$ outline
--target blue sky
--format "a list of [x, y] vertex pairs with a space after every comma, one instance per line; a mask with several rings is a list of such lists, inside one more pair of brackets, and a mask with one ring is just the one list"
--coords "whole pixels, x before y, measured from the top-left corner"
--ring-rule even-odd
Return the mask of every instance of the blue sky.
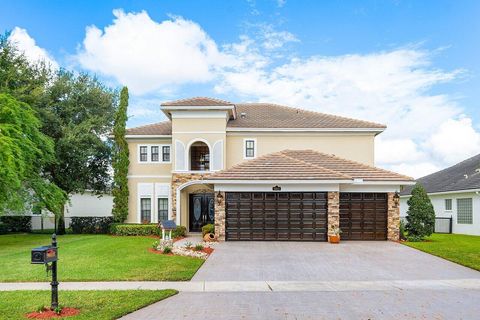
[[163, 101], [196, 95], [221, 97], [232, 101], [269, 101], [304, 107], [309, 109], [386, 123], [390, 128], [377, 139], [376, 160], [379, 165], [417, 177], [452, 164], [479, 152], [480, 148], [480, 82], [479, 1], [251, 1], [13, 1], [3, 4], [0, 13], [0, 30], [14, 30], [13, 40], [33, 59], [46, 59], [59, 66], [94, 73], [111, 86], [128, 85], [132, 95], [129, 126], [133, 126], [163, 120], [157, 106]]

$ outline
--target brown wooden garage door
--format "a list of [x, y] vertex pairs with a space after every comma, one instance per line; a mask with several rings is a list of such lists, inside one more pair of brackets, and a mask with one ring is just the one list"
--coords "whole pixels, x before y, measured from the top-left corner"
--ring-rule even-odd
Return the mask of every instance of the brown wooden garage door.
[[285, 240], [308, 241], [327, 241], [327, 193], [288, 193], [284, 192], [280, 193], [270, 192], [266, 193], [258, 192], [231, 192], [226, 194], [226, 240]]
[[340, 193], [340, 229], [342, 230], [341, 239], [344, 240], [387, 240], [387, 193]]

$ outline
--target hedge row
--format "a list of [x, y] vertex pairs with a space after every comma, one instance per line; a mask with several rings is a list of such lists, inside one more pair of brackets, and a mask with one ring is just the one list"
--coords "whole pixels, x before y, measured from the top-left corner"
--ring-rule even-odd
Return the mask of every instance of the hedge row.
[[[146, 236], [153, 235], [157, 236], [161, 234], [161, 230], [159, 229], [157, 224], [125, 224], [115, 223], [110, 226], [110, 233], [114, 235], [125, 236]], [[186, 235], [186, 228], [183, 226], [178, 226], [172, 233], [173, 238], [181, 237]]]
[[29, 216], [1, 216], [0, 219], [0, 234], [2, 233], [15, 232], [30, 232], [31, 230], [31, 217]]
[[71, 220], [70, 226], [72, 233], [77, 234], [105, 234], [109, 232], [109, 229], [114, 220], [113, 221], [113, 217], [72, 217]]

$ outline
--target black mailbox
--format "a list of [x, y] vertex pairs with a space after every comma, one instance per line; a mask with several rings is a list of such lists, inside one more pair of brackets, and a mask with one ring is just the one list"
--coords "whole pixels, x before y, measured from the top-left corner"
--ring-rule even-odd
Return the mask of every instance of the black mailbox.
[[57, 249], [57, 247], [49, 246], [44, 246], [32, 249], [31, 254], [31, 263], [34, 264], [46, 264], [52, 262], [54, 262], [58, 260]]

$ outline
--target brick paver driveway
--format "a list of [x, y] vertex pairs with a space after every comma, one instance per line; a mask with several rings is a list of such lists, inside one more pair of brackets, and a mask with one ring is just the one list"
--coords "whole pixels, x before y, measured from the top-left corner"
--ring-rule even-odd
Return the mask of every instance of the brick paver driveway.
[[[469, 287], [469, 283], [478, 283], [480, 273], [442, 259], [393, 242], [344, 242], [338, 246], [325, 243], [265, 242], [229, 242], [219, 244], [216, 250], [194, 277], [192, 281], [226, 281], [271, 281], [308, 284], [303, 292], [301, 285], [293, 292], [287, 290], [263, 292], [181, 292], [173, 297], [145, 308], [125, 317], [125, 319], [331, 319], [477, 319], [480, 312], [480, 294], [479, 285]], [[383, 288], [371, 284], [383, 281], [388, 284], [407, 282], [409, 287], [400, 285]], [[322, 283], [320, 287], [329, 289], [311, 290], [312, 283]], [[448, 288], [448, 284], [459, 280], [463, 285]]]
[[349, 242], [345, 241], [338, 245], [310, 242], [306, 243], [294, 242], [226, 242], [218, 245], [217, 250], [194, 276], [193, 280], [241, 281], [262, 280], [293, 281], [303, 281], [384, 280], [402, 280], [476, 278], [480, 278], [480, 273], [439, 258], [394, 242]]

